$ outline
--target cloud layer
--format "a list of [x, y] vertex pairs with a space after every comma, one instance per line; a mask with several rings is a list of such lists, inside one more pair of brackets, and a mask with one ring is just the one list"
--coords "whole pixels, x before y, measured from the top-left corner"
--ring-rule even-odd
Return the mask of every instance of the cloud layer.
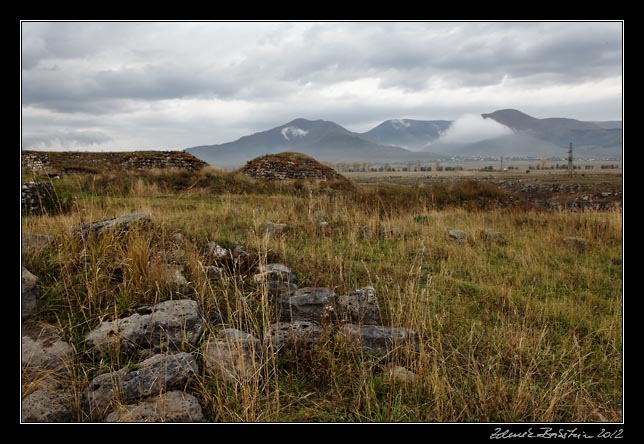
[[535, 22], [255, 22], [251, 23], [227, 22], [22, 22], [22, 84], [23, 148], [65, 149], [73, 141], [77, 149], [170, 149], [228, 141], [287, 122], [297, 117], [332, 120], [355, 131], [364, 131], [389, 118], [454, 119], [467, 113], [480, 114], [502, 108], [516, 108], [538, 117], [566, 116], [586, 120], [621, 119], [622, 81], [622, 23], [608, 22], [539, 23]]

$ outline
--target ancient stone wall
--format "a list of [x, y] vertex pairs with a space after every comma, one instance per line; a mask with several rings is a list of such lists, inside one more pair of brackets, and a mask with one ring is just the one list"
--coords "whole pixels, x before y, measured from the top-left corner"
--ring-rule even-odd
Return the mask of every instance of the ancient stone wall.
[[298, 179], [321, 180], [340, 180], [345, 178], [333, 169], [308, 156], [297, 154], [291, 156], [281, 155], [269, 155], [250, 160], [241, 170], [250, 177], [273, 180], [294, 180]]

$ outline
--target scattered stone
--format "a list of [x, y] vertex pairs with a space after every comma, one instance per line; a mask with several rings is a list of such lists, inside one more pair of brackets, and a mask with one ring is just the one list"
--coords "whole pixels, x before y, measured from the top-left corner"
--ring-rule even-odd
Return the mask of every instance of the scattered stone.
[[91, 234], [100, 235], [112, 230], [117, 230], [121, 233], [127, 232], [133, 225], [143, 225], [149, 223], [151, 220], [151, 215], [147, 213], [129, 213], [113, 218], [85, 224], [77, 231], [77, 235], [86, 236]]
[[282, 282], [297, 283], [298, 280], [296, 275], [285, 265], [277, 263], [278, 264], [272, 264], [260, 265], [259, 269], [260, 273], [254, 275], [253, 279], [256, 284], [261, 284], [265, 282], [277, 281]]
[[345, 295], [339, 296], [337, 300], [338, 308], [343, 314], [346, 313], [351, 321], [360, 324], [378, 324], [382, 321], [375, 289], [371, 286], [361, 288], [356, 289]]
[[45, 249], [50, 246], [54, 242], [55, 238], [51, 235], [31, 233], [26, 233], [22, 232], [21, 239], [22, 254], [29, 254], [37, 252]]
[[563, 242], [567, 245], [576, 249], [580, 251], [584, 251], [588, 246], [587, 242], [583, 239], [575, 237], [564, 237]]
[[34, 339], [28, 333], [23, 335], [21, 339], [21, 358], [23, 370], [40, 370], [59, 371], [69, 369], [74, 355], [74, 351], [71, 345], [64, 341], [54, 332], [50, 329], [43, 328], [38, 334], [33, 334]]
[[486, 230], [482, 230], [481, 235], [482, 239], [489, 242], [495, 242], [501, 245], [506, 245], [507, 241], [503, 233], [496, 231]]
[[71, 397], [66, 391], [62, 390], [38, 389], [24, 398], [21, 406], [23, 422], [35, 422], [39, 423], [48, 422], [54, 423], [69, 422], [72, 420], [70, 407], [71, 401]]
[[21, 317], [23, 321], [35, 313], [37, 308], [37, 301], [39, 297], [39, 294], [37, 286], [37, 282], [38, 278], [30, 272], [27, 268], [23, 266], [21, 276]]
[[106, 417], [105, 422], [141, 422], [145, 423], [170, 422], [200, 422], [204, 420], [202, 409], [196, 397], [190, 394], [179, 391], [171, 391], [137, 404], [120, 406]]
[[284, 295], [289, 296], [296, 292], [299, 287], [295, 284], [290, 282], [276, 281], [266, 281], [266, 287], [268, 296], [273, 297], [278, 297]]
[[88, 411], [92, 418], [103, 418], [108, 412], [112, 403], [128, 404], [133, 402], [137, 402], [147, 397], [173, 390], [184, 390], [191, 379], [196, 375], [198, 368], [195, 358], [189, 353], [182, 352], [174, 354], [158, 354], [136, 365], [100, 375], [93, 379], [85, 393], [85, 401], [88, 407]]
[[248, 257], [249, 255], [246, 251], [244, 247], [240, 245], [236, 245], [238, 246], [235, 246], [231, 253], [231, 254], [233, 258], [238, 260], [242, 260]]
[[260, 225], [260, 230], [262, 233], [270, 236], [283, 234], [288, 228], [288, 225], [283, 223], [274, 223], [271, 221], [266, 221]]
[[214, 266], [209, 266], [205, 267], [206, 276], [207, 276], [208, 280], [213, 281], [217, 281], [221, 280], [225, 273], [224, 269], [220, 267]]
[[215, 242], [211, 241], [206, 244], [206, 254], [212, 259], [216, 260], [220, 260], [225, 258], [229, 256], [229, 251]]
[[205, 370], [212, 374], [219, 376], [224, 380], [230, 382], [235, 382], [249, 378], [256, 372], [258, 366], [260, 351], [260, 341], [252, 335], [243, 331], [231, 328], [227, 328], [217, 337], [206, 343], [203, 349], [203, 355]]
[[346, 324], [341, 327], [340, 332], [349, 343], [366, 353], [384, 356], [390, 352], [395, 348], [402, 345], [413, 344], [416, 350], [418, 347], [417, 333], [412, 330], [401, 327], [392, 327], [372, 325], [364, 325]]
[[180, 265], [172, 263], [164, 263], [158, 264], [149, 265], [148, 272], [148, 276], [153, 280], [158, 282], [175, 288], [179, 292], [186, 295], [191, 294], [192, 288], [190, 283], [183, 274], [183, 267]]
[[61, 204], [51, 182], [37, 182], [31, 181], [22, 184], [21, 199], [21, 212], [26, 215], [31, 214], [54, 214], [61, 211]]
[[449, 237], [456, 240], [460, 242], [464, 242], [467, 236], [467, 235], [464, 231], [460, 230], [449, 230], [448, 233]]
[[330, 224], [326, 221], [320, 221], [319, 223], [318, 221], [318, 226], [322, 228], [328, 227], [329, 225]]
[[310, 287], [305, 287], [297, 290], [291, 295], [283, 294], [279, 299], [279, 319], [286, 322], [298, 320], [319, 322], [333, 318], [334, 312], [335, 294], [330, 288]]
[[202, 332], [203, 325], [197, 301], [183, 299], [167, 301], [151, 306], [140, 307], [131, 316], [116, 320], [103, 322], [86, 336], [86, 342], [89, 347], [95, 347], [101, 351], [105, 351], [110, 347], [116, 347], [120, 352], [129, 353], [142, 348], [149, 348], [156, 352], [171, 350], [179, 350], [185, 346], [194, 347]]
[[306, 321], [295, 321], [291, 323], [283, 322], [274, 323], [270, 327], [266, 339], [274, 349], [279, 350], [284, 348], [289, 349], [309, 349], [313, 346], [319, 343], [321, 331], [321, 327], [317, 323]]
[[418, 377], [415, 373], [409, 370], [404, 367], [396, 365], [386, 367], [385, 373], [388, 377], [390, 379], [395, 382], [408, 383], [415, 382]]

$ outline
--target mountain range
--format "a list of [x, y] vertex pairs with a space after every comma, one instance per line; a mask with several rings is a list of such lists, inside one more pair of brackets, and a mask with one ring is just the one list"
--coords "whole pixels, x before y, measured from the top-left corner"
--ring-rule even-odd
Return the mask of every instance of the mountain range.
[[184, 150], [213, 165], [226, 168], [235, 168], [243, 165], [245, 161], [261, 155], [287, 151], [296, 151], [310, 155], [321, 161], [339, 162], [370, 161], [375, 163], [443, 160], [457, 156], [462, 157], [564, 157], [571, 141], [576, 157], [621, 158], [622, 142], [622, 121], [588, 122], [565, 118], [552, 118], [538, 119], [514, 109], [506, 109], [480, 115], [484, 119], [490, 119], [507, 128], [502, 135], [484, 138], [475, 142], [456, 143], [445, 137], [453, 126], [453, 120], [430, 120], [396, 119], [388, 120], [363, 133], [352, 132], [334, 122], [299, 118], [280, 126], [243, 137], [229, 143], [191, 147]]

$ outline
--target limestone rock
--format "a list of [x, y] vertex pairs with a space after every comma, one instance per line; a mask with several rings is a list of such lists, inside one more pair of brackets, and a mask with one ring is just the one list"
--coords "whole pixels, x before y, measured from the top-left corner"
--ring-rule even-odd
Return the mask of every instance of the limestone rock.
[[353, 322], [360, 324], [378, 324], [382, 321], [375, 289], [371, 286], [361, 288], [356, 289], [345, 295], [339, 296], [337, 300], [338, 309], [342, 315], [346, 315]]
[[72, 421], [70, 405], [71, 403], [71, 398], [69, 394], [62, 390], [38, 389], [23, 399], [21, 407], [22, 413], [22, 422], [51, 422], [56, 423]]
[[106, 417], [105, 422], [142, 422], [146, 423], [153, 422], [202, 422], [204, 417], [201, 407], [197, 398], [190, 394], [179, 391], [170, 391], [137, 404], [120, 406]]
[[229, 256], [230, 252], [215, 242], [211, 241], [206, 244], [206, 254], [212, 259], [216, 260], [220, 260], [225, 258]]
[[267, 291], [268, 296], [273, 297], [278, 297], [282, 295], [290, 296], [296, 291], [298, 290], [298, 286], [294, 283], [279, 281], [270, 281], [265, 283]]
[[484, 241], [490, 242], [494, 242], [500, 245], [507, 245], [507, 240], [503, 233], [496, 231], [488, 230], [484, 230], [481, 232], [481, 236]]
[[206, 370], [210, 373], [216, 375], [229, 382], [234, 382], [251, 377], [256, 371], [258, 367], [261, 342], [252, 335], [243, 331], [231, 328], [226, 328], [221, 334], [205, 344], [203, 350], [204, 365]]
[[141, 225], [149, 223], [151, 220], [151, 215], [147, 213], [129, 213], [113, 218], [85, 224], [77, 231], [77, 234], [81, 236], [92, 234], [100, 235], [112, 230], [117, 230], [120, 232], [127, 232], [131, 226], [142, 224]]
[[123, 404], [137, 402], [147, 397], [173, 390], [184, 390], [192, 378], [196, 375], [198, 368], [195, 358], [189, 353], [181, 352], [174, 354], [157, 354], [136, 365], [100, 375], [93, 379], [84, 394], [84, 399], [93, 418], [103, 418], [114, 401]]
[[218, 281], [222, 279], [225, 275], [225, 271], [223, 268], [215, 266], [209, 266], [205, 267], [205, 272], [208, 279], [208, 280], [213, 281]]
[[21, 285], [21, 316], [23, 321], [35, 313], [37, 306], [37, 300], [39, 297], [39, 293], [37, 287], [37, 277], [31, 273], [28, 269], [23, 266], [22, 268]]
[[306, 321], [294, 321], [289, 323], [285, 322], [280, 322], [272, 324], [269, 329], [266, 339], [274, 349], [308, 349], [319, 343], [321, 331], [321, 327], [317, 323]]
[[404, 367], [396, 365], [391, 365], [393, 366], [389, 366], [385, 369], [385, 373], [389, 379], [395, 382], [409, 383], [417, 381], [418, 376], [413, 372]]
[[460, 242], [464, 242], [467, 236], [467, 235], [464, 231], [460, 230], [449, 230], [448, 233], [449, 237], [455, 240]]
[[60, 339], [55, 333], [43, 330], [41, 334], [33, 338], [26, 334], [21, 337], [21, 353], [22, 369], [27, 370], [34, 369], [56, 371], [67, 370], [71, 364], [74, 355], [74, 351], [71, 345]]
[[179, 350], [186, 346], [194, 346], [202, 333], [203, 325], [198, 304], [195, 300], [169, 300], [152, 306], [141, 307], [131, 316], [116, 320], [103, 322], [86, 336], [86, 342], [88, 346], [104, 351], [113, 346], [125, 353], [130, 353], [141, 348], [149, 348], [156, 352], [168, 350]]
[[21, 242], [22, 254], [28, 253], [26, 254], [34, 253], [38, 251], [42, 250], [48, 247], [53, 243], [55, 239], [53, 236], [44, 234], [28, 233], [23, 232], [21, 236]]
[[418, 339], [415, 331], [401, 327], [392, 327], [372, 325], [364, 325], [346, 324], [341, 327], [340, 332], [347, 342], [366, 353], [384, 356], [398, 346], [409, 344], [413, 344], [414, 348], [418, 349]]
[[335, 311], [334, 307], [335, 301], [335, 294], [330, 288], [316, 287], [305, 287], [297, 290], [291, 294], [282, 294], [279, 299], [279, 319], [286, 322], [298, 320], [305, 321], [321, 322], [322, 320], [335, 319]]
[[286, 266], [282, 264], [267, 264], [265, 265], [260, 265], [259, 269], [260, 273], [254, 275], [253, 279], [256, 284], [261, 284], [267, 282], [276, 281], [293, 283], [297, 283], [297, 276]]
[[270, 236], [283, 234], [288, 228], [288, 225], [283, 223], [275, 223], [271, 221], [266, 221], [260, 225], [260, 230], [262, 233]]

